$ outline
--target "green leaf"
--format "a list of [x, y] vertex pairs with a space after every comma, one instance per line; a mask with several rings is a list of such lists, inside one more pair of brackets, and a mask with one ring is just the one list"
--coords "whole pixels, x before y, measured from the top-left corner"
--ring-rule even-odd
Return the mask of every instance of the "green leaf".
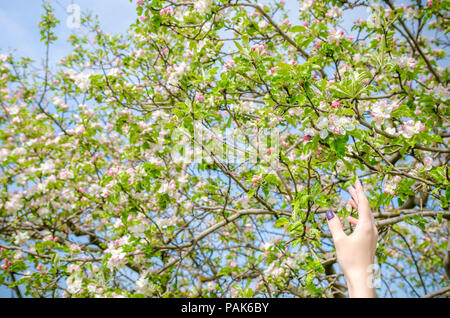
[[287, 227], [287, 231], [294, 234], [297, 233], [301, 233], [303, 230], [303, 223], [299, 220], [292, 224], [291, 224]]
[[277, 185], [281, 185], [281, 182], [279, 178], [273, 174], [269, 174], [263, 179], [270, 184]]
[[249, 198], [253, 197], [255, 195], [256, 189], [253, 187], [251, 187], [248, 192], [247, 195]]
[[242, 47], [239, 43], [240, 42], [234, 41], [233, 41], [238, 49], [239, 51], [243, 52], [243, 48]]
[[287, 218], [283, 217], [281, 218], [280, 218], [276, 221], [275, 226], [276, 227], [282, 227], [287, 224], [289, 224], [289, 220]]
[[301, 32], [305, 31], [305, 27], [298, 25], [294, 26], [289, 30], [292, 32]]
[[345, 155], [346, 149], [346, 145], [349, 137], [347, 136], [349, 135], [337, 135], [337, 137], [336, 138], [332, 140], [330, 145], [333, 150], [335, 151], [338, 158], [343, 158]]

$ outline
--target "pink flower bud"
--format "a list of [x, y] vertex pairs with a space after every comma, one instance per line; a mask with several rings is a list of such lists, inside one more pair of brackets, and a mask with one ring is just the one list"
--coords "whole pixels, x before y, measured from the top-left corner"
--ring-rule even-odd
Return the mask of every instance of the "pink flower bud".
[[331, 107], [333, 108], [337, 108], [342, 106], [339, 101], [336, 101], [336, 100], [332, 102]]
[[402, 177], [397, 175], [393, 177], [393, 181], [396, 183], [400, 182], [402, 178], [400, 178]]
[[202, 102], [205, 100], [205, 99], [203, 95], [199, 93], [198, 95], [197, 93], [196, 99], [197, 101]]

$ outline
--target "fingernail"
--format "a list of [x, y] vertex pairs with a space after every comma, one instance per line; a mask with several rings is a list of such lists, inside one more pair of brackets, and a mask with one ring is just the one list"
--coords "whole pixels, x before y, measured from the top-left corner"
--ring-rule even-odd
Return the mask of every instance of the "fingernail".
[[326, 213], [327, 220], [331, 220], [334, 216], [334, 213], [330, 210], [329, 209]]

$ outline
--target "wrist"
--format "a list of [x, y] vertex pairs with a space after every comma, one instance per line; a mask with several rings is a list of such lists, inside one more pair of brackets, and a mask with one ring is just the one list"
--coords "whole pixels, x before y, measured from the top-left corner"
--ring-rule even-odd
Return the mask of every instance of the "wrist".
[[373, 275], [372, 271], [368, 270], [355, 270], [350, 272], [345, 275], [350, 298], [369, 298], [376, 297], [375, 287], [374, 289]]

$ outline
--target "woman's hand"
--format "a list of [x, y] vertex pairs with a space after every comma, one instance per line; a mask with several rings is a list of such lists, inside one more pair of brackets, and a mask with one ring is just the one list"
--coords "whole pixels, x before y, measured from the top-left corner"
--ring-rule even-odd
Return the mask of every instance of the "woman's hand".
[[349, 202], [358, 212], [358, 219], [348, 216], [349, 222], [356, 226], [354, 230], [350, 235], [346, 235], [342, 227], [339, 217], [330, 210], [326, 213], [329, 227], [335, 244], [337, 257], [338, 262], [346, 278], [350, 297], [377, 297], [373, 285], [373, 270], [375, 254], [377, 244], [378, 234], [373, 215], [371, 212], [368, 200], [365, 195], [361, 182], [357, 180], [354, 187], [350, 186], [349, 191], [351, 195]]

